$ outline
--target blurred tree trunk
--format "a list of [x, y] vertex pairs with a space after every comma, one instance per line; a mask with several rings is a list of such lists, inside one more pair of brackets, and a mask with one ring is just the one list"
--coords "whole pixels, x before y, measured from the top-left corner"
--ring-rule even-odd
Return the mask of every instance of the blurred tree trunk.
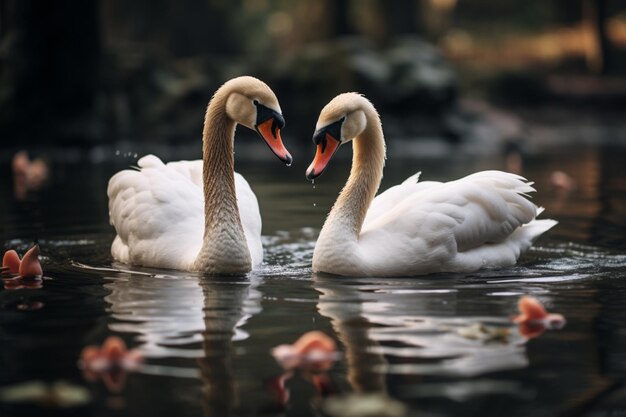
[[603, 74], [610, 72], [612, 61], [611, 46], [608, 38], [607, 29], [607, 4], [606, 0], [585, 0], [583, 4], [583, 18], [594, 34], [594, 50], [589, 52], [587, 58], [590, 69], [596, 73]]
[[597, 42], [598, 44], [601, 62], [599, 72], [603, 74], [610, 72], [612, 65], [611, 46], [608, 38], [607, 27], [607, 0], [596, 0], [595, 3], [594, 24]]
[[88, 136], [87, 126], [92, 119], [98, 80], [100, 48], [96, 0], [66, 1], [35, 1], [1, 0], [2, 5], [0, 9], [3, 13], [3, 27], [7, 26], [9, 30], [5, 37], [10, 40], [0, 83], [0, 128], [12, 137], [33, 142], [50, 142], [56, 135], [81, 140]]
[[349, 35], [354, 33], [349, 20], [349, 0], [335, 0], [331, 3], [334, 5], [334, 13], [332, 13], [333, 19], [333, 34], [336, 36], [342, 36]]

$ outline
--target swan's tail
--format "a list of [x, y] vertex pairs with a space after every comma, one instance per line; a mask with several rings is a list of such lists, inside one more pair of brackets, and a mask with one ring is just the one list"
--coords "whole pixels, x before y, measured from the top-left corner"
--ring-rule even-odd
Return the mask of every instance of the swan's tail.
[[551, 219], [544, 219], [538, 220], [536, 219], [521, 227], [520, 229], [528, 239], [529, 239], [530, 243], [534, 242], [538, 237], [559, 223], [555, 220]]
[[[541, 220], [535, 219], [527, 224], [523, 225], [520, 230], [523, 234], [529, 241], [529, 245], [533, 243], [537, 238], [550, 229], [555, 226], [558, 222], [552, 219], [539, 219]], [[544, 207], [537, 207], [536, 217], [540, 215], [545, 210]]]
[[[519, 247], [522, 252], [526, 251], [533, 243], [536, 240], [544, 233], [559, 223], [552, 219], [535, 219], [517, 229], [512, 236], [513, 240], [518, 242]], [[544, 211], [544, 207], [538, 207], [536, 214], [538, 216]]]

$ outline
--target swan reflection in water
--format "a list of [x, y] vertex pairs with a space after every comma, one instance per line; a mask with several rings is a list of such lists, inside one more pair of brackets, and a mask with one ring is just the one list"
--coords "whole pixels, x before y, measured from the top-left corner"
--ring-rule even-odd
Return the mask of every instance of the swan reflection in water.
[[[492, 373], [523, 368], [528, 365], [524, 338], [509, 318], [515, 310], [516, 297], [510, 297], [512, 303], [502, 303], [502, 309], [483, 316], [485, 310], [478, 306], [479, 314], [472, 314], [472, 291], [431, 280], [336, 278], [313, 274], [312, 285], [318, 294], [317, 311], [330, 320], [336, 338], [343, 347], [349, 390], [360, 394], [385, 392], [405, 402], [434, 397], [457, 400], [492, 394], [526, 397], [533, 394], [519, 382]], [[112, 292], [106, 297], [115, 321], [109, 325], [111, 331], [134, 334], [148, 363], [141, 373], [173, 376], [202, 377], [202, 401], [205, 416], [235, 414], [242, 406], [243, 393], [234, 369], [235, 361], [234, 341], [241, 341], [249, 337], [243, 328], [249, 318], [261, 312], [260, 278], [210, 280], [187, 275], [171, 278], [131, 274], [118, 277], [105, 286]], [[323, 372], [310, 374], [317, 398], [323, 402], [343, 389], [332, 381], [332, 373]], [[299, 401], [300, 389], [289, 397], [282, 387], [279, 391], [284, 407]], [[188, 366], [175, 369], [155, 364], [172, 363]], [[268, 353], [267, 358], [255, 357], [254, 361], [273, 361]], [[264, 403], [272, 395], [266, 391]], [[189, 358], [195, 359], [193, 366], [189, 366]]]
[[443, 397], [457, 400], [488, 394], [529, 395], [517, 382], [501, 380], [488, 376], [492, 372], [525, 368], [528, 364], [524, 338], [509, 318], [511, 311], [506, 309], [493, 316], [468, 315], [460, 311], [472, 301], [463, 298], [457, 289], [446, 286], [435, 287], [432, 280], [336, 278], [314, 274], [314, 287], [319, 293], [318, 312], [329, 319], [339, 340], [344, 346], [347, 365], [347, 378], [352, 390], [357, 393], [394, 392], [394, 396], [407, 400], [426, 397]]
[[[148, 362], [141, 371], [148, 374], [194, 378], [200, 377], [202, 381], [202, 404], [205, 416], [227, 416], [232, 414], [237, 402], [233, 372], [233, 342], [245, 340], [250, 336], [242, 328], [249, 318], [261, 311], [261, 293], [257, 290], [259, 277], [207, 279], [197, 276], [184, 275], [171, 277], [129, 274], [117, 277], [105, 286], [112, 292], [105, 298], [110, 305], [110, 312], [115, 321], [109, 324], [110, 331], [136, 334], [137, 347], [141, 350]], [[179, 359], [196, 359], [196, 367], [154, 365], [156, 363], [190, 363]]]

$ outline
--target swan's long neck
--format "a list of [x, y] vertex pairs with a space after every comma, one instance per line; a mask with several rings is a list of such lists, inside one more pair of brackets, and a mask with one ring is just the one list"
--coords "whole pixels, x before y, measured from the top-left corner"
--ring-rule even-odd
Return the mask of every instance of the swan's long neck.
[[194, 264], [194, 269], [211, 274], [245, 274], [251, 270], [251, 258], [241, 222], [236, 195], [234, 172], [234, 156], [233, 152], [235, 124], [226, 114], [225, 107], [227, 93], [218, 91], [209, 104], [205, 119], [203, 135], [203, 175], [205, 206], [205, 227], [203, 244]]
[[[361, 229], [369, 207], [379, 187], [383, 172], [385, 157], [385, 146], [382, 129], [379, 117], [374, 109], [365, 108], [367, 127], [358, 137], [353, 140], [353, 161], [350, 175], [347, 182], [330, 212], [321, 232], [316, 247], [319, 246], [321, 254], [324, 248], [333, 248], [349, 249], [349, 246], [357, 243]], [[328, 252], [326, 254], [320, 256], [331, 256]]]

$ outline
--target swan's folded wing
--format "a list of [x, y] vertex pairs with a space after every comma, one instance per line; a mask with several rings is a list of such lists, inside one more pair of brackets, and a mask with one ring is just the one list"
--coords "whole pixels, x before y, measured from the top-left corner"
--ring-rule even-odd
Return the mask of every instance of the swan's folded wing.
[[387, 213], [409, 196], [421, 191], [440, 184], [439, 182], [433, 182], [429, 181], [425, 182], [417, 182], [422, 172], [418, 172], [407, 179], [402, 183], [391, 187], [380, 194], [373, 200], [369, 208], [364, 221], [364, 225]]
[[[444, 249], [452, 254], [472, 249], [485, 244], [503, 241], [520, 226], [533, 220], [537, 212], [537, 207], [525, 197], [527, 193], [534, 191], [530, 183], [518, 176], [498, 171], [483, 171], [455, 181], [446, 183], [419, 183], [426, 185], [422, 189], [415, 184], [413, 192], [404, 194], [404, 198], [400, 195], [412, 189], [404, 183], [398, 186], [401, 192], [392, 201], [390, 197], [386, 203], [388, 208], [384, 213], [380, 209], [384, 206], [374, 207], [379, 211], [365, 223], [362, 232], [362, 237], [373, 237], [385, 233], [391, 246], [404, 245], [412, 245], [419, 253], [428, 253], [435, 250]], [[394, 190], [394, 196], [399, 192]]]
[[190, 161], [176, 161], [167, 163], [166, 166], [171, 168], [175, 170], [185, 177], [189, 178], [189, 180], [199, 187], [203, 186], [203, 160], [192, 160]]
[[523, 177], [499, 171], [483, 171], [450, 183], [450, 193], [459, 195], [460, 199], [465, 200], [462, 206], [464, 215], [463, 219], [453, 230], [459, 251], [465, 251], [485, 244], [501, 242], [506, 239], [519, 227], [532, 221], [537, 215], [537, 206], [528, 199], [528, 194], [535, 191], [531, 183], [526, 181]]
[[204, 218], [202, 191], [190, 176], [181, 172], [181, 166], [175, 167], [163, 164], [157, 157], [149, 155], [137, 161], [141, 170], [124, 170], [114, 175], [109, 182], [108, 188], [110, 221], [117, 231], [117, 236], [112, 247], [112, 253], [115, 259], [140, 265], [149, 265], [166, 268], [186, 269], [196, 257], [202, 242]]

